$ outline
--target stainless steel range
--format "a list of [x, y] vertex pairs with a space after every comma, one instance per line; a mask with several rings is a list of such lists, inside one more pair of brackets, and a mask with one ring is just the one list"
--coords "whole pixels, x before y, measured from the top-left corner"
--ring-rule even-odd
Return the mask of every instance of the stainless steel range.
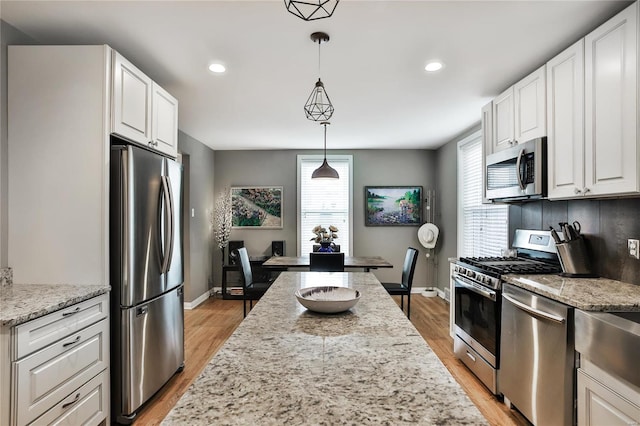
[[454, 349], [455, 354], [495, 395], [499, 394], [497, 370], [499, 370], [502, 276], [506, 274], [541, 274], [558, 273], [562, 271], [556, 251], [555, 243], [549, 231], [523, 230], [516, 230], [514, 237], [513, 246], [517, 253], [516, 257], [461, 258], [456, 262], [452, 278], [454, 282], [455, 326]]

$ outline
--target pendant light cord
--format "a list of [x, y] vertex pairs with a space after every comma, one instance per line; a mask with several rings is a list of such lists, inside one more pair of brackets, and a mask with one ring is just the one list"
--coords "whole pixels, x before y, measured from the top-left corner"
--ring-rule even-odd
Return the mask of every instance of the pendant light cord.
[[329, 123], [325, 122], [323, 123], [324, 129], [324, 158], [326, 162], [326, 140], [327, 124]]
[[[318, 43], [318, 51], [319, 49], [318, 56], [318, 73], [319, 79], [320, 81], [321, 73], [321, 44], [322, 42], [319, 38]], [[325, 128], [326, 130], [326, 125]]]

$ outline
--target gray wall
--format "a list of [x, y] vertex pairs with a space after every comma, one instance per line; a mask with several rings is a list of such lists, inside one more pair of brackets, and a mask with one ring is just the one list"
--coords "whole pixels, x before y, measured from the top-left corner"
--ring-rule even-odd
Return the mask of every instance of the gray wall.
[[184, 216], [185, 272], [185, 301], [190, 302], [208, 292], [212, 278], [213, 241], [212, 232], [209, 216], [214, 204], [214, 175], [216, 154], [210, 148], [180, 130], [178, 136], [178, 147], [183, 159], [183, 165], [185, 169]]
[[[354, 245], [353, 254], [358, 256], [379, 255], [394, 263], [394, 269], [379, 269], [375, 273], [381, 281], [399, 281], [404, 255], [408, 246], [413, 246], [421, 251], [414, 278], [414, 287], [426, 287], [427, 267], [423, 249], [417, 238], [417, 227], [365, 227], [364, 222], [364, 186], [377, 185], [422, 185], [424, 189], [435, 188], [436, 155], [434, 151], [422, 150], [334, 150], [327, 154], [353, 154], [354, 173], [353, 192], [353, 239]], [[271, 241], [285, 240], [287, 255], [297, 255], [297, 200], [296, 167], [298, 154], [321, 154], [321, 151], [295, 150], [279, 151], [217, 151], [215, 161], [215, 187], [216, 197], [225, 187], [250, 185], [261, 186], [267, 185], [283, 186], [284, 207], [283, 211], [284, 229], [232, 230], [231, 240], [244, 240], [250, 256], [270, 255]], [[216, 249], [214, 256], [215, 283], [218, 287], [221, 279], [221, 256]], [[311, 238], [311, 230], [302, 231]]]
[[11, 266], [6, 263], [8, 263], [8, 224], [7, 220], [8, 212], [7, 201], [8, 203], [8, 184], [7, 180], [8, 168], [7, 109], [7, 46], [13, 44], [36, 44], [35, 40], [24, 34], [0, 19], [0, 267]]
[[625, 199], [553, 201], [539, 201], [510, 206], [509, 210], [510, 232], [511, 239], [516, 228], [547, 229], [552, 225], [558, 230], [558, 222], [579, 221], [582, 227], [582, 232], [585, 236], [593, 265], [597, 274], [604, 277], [634, 284], [640, 285], [640, 261], [627, 256], [627, 238], [640, 239], [640, 198], [635, 198]]
[[457, 139], [446, 144], [437, 150], [437, 180], [438, 184], [437, 191], [437, 201], [436, 224], [440, 229], [439, 239], [436, 248], [437, 278], [437, 286], [441, 289], [449, 288], [449, 258], [457, 256]]

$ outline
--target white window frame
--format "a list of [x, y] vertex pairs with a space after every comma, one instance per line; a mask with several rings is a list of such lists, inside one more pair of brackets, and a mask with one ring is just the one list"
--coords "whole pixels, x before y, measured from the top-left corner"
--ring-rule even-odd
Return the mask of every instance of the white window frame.
[[[470, 143], [480, 141], [482, 148], [483, 155], [486, 155], [482, 138], [481, 129], [464, 138], [457, 143], [457, 217], [457, 257], [463, 256], [462, 250], [464, 246], [464, 220], [463, 197], [462, 185], [463, 181], [462, 152], [462, 147]], [[509, 227], [508, 218], [508, 210], [507, 213], [505, 228], [506, 236], [506, 243], [504, 248], [506, 249], [508, 244], [508, 231]], [[498, 205], [506, 209], [509, 209], [507, 205]], [[495, 253], [496, 257], [500, 255], [500, 253]], [[481, 165], [484, 169], [484, 160]]]
[[[297, 156], [297, 208], [296, 212], [297, 222], [297, 237], [296, 241], [297, 251], [297, 256], [302, 256], [301, 249], [301, 242], [303, 237], [310, 239], [313, 235], [310, 229], [302, 229], [301, 210], [301, 163], [306, 160], [313, 160], [322, 162], [324, 155], [315, 155], [301, 154]], [[353, 249], [353, 229], [354, 225], [353, 218], [353, 155], [327, 155], [326, 158], [330, 165], [332, 160], [347, 161], [349, 166], [349, 211], [348, 213], [350, 226], [348, 230], [340, 229], [338, 233], [340, 241], [348, 238], [349, 252], [345, 252], [345, 256], [350, 256]]]

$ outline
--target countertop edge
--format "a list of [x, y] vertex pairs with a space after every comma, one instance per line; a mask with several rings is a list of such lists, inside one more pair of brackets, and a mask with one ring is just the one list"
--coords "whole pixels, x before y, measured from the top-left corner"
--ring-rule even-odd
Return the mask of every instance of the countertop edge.
[[[99, 286], [85, 286], [77, 285], [78, 292], [63, 299], [54, 301], [51, 304], [31, 310], [13, 315], [9, 315], [7, 319], [0, 316], [1, 326], [6, 327], [13, 327], [62, 309], [108, 292], [112, 289], [109, 285]], [[53, 285], [50, 287], [54, 288], [57, 286]], [[18, 287], [15, 283], [14, 288]]]
[[[556, 278], [564, 283], [570, 283], [566, 286], [572, 286], [573, 291], [580, 290], [580, 296], [572, 297], [563, 294], [559, 294], [559, 290], [552, 287], [536, 283], [532, 276], [507, 275], [503, 277], [504, 281], [517, 287], [534, 292], [534, 293], [565, 304], [578, 309], [586, 311], [601, 312], [633, 312], [640, 311], [640, 297], [636, 300], [623, 301], [623, 302], [610, 300], [616, 297], [616, 291], [609, 295], [611, 299], [605, 302], [599, 300], [589, 301], [580, 299], [588, 299], [590, 295], [587, 290], [593, 288], [596, 283], [605, 282], [600, 285], [608, 285], [612, 287], [618, 285], [625, 288], [633, 287], [637, 287], [637, 292], [640, 296], [640, 286], [607, 279], [579, 278], [568, 279], [558, 275], [545, 275], [540, 277], [547, 280]], [[530, 285], [526, 280], [532, 281]]]

